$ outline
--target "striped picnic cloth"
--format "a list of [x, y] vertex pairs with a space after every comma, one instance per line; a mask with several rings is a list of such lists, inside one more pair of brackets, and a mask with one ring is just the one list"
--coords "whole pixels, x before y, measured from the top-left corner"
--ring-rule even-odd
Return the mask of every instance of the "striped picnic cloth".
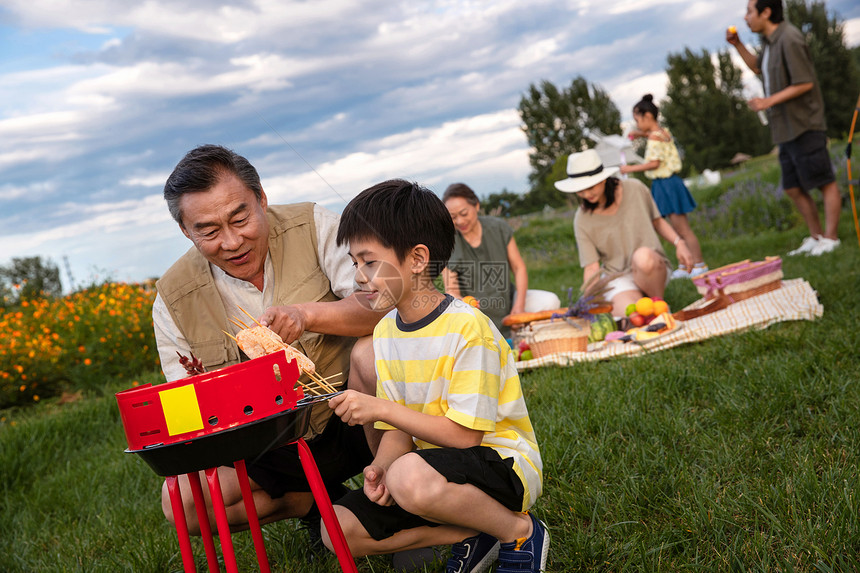
[[[516, 363], [517, 369], [522, 370], [549, 365], [568, 365], [575, 362], [601, 360], [624, 356], [635, 356], [752, 328], [762, 329], [776, 322], [795, 320], [813, 320], [823, 315], [823, 306], [818, 302], [817, 294], [808, 282], [803, 279], [783, 280], [781, 288], [732, 304], [724, 309], [686, 321], [677, 321], [677, 328], [660, 336], [641, 343], [609, 343], [601, 342], [590, 344], [587, 352], [567, 352], [554, 354]], [[685, 308], [691, 311], [704, 305], [708, 302], [703, 298]]]

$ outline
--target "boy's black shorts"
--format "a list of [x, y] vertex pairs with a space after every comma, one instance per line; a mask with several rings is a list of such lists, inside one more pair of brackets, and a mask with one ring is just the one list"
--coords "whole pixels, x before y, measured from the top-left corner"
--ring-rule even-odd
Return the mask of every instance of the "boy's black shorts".
[[779, 145], [779, 157], [782, 173], [782, 189], [800, 188], [805, 192], [836, 180], [827, 146], [827, 139], [825, 131], [807, 131], [793, 140]]
[[[333, 413], [322, 433], [307, 442], [328, 491], [339, 491], [338, 486], [348, 479], [360, 473], [372, 461], [373, 457], [367, 444], [362, 425], [350, 426]], [[288, 492], [307, 492], [311, 491], [300, 462], [297, 444], [290, 444], [267, 452], [255, 460], [246, 460], [249, 477], [266, 491], [273, 499], [281, 497]]]
[[[517, 512], [522, 510], [524, 490], [523, 484], [513, 469], [513, 459], [502, 459], [496, 451], [486, 446], [476, 446], [467, 449], [437, 448], [418, 450], [407, 455], [417, 454], [451, 483], [474, 485], [509, 509]], [[382, 506], [370, 501], [361, 489], [351, 491], [335, 503], [349, 509], [361, 523], [374, 540], [386, 539], [401, 530], [424, 526], [437, 526], [438, 524], [407, 512], [396, 505]]]

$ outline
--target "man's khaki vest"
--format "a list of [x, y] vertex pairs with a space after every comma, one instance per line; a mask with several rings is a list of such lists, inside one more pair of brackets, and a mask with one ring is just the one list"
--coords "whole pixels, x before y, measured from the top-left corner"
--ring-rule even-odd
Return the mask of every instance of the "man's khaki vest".
[[[191, 347], [191, 351], [202, 361], [208, 372], [237, 363], [243, 358], [235, 341], [225, 335], [222, 331], [230, 332], [229, 318], [215, 284], [208, 262], [193, 246], [157, 281], [156, 286], [174, 321]], [[317, 235], [313, 217], [313, 202], [289, 205], [268, 206], [267, 215], [269, 226], [269, 249], [274, 271], [274, 304], [278, 306], [309, 302], [334, 301], [339, 299], [332, 291], [330, 282], [320, 266], [317, 254]], [[349, 370], [349, 355], [355, 338], [304, 332], [293, 345], [304, 352], [315, 364], [317, 373], [324, 377], [339, 373], [344, 374], [331, 379], [336, 386], [345, 385]], [[307, 438], [320, 433], [331, 415], [327, 402], [315, 406]]]

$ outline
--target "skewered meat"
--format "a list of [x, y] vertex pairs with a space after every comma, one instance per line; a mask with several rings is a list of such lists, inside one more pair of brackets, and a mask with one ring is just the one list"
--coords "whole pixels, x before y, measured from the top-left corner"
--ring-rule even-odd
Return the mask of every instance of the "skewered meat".
[[202, 361], [191, 353], [191, 359], [177, 351], [176, 352], [179, 357], [180, 364], [185, 368], [187, 375], [191, 376], [204, 373], [205, 369]]
[[310, 359], [298, 350], [287, 344], [283, 340], [278, 334], [268, 328], [261, 326], [240, 330], [236, 337], [239, 346], [246, 355], [252, 359], [285, 349], [288, 361], [296, 360], [300, 370], [313, 374], [315, 373], [315, 365]]

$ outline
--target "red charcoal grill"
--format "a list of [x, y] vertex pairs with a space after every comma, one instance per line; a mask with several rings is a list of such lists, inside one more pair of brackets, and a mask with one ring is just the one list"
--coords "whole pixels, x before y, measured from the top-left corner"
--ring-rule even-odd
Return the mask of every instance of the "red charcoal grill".
[[357, 571], [313, 456], [302, 437], [307, 430], [312, 405], [332, 395], [305, 397], [302, 387], [298, 385], [299, 371], [296, 361], [287, 362], [285, 352], [278, 352], [233, 366], [155, 386], [149, 384], [119, 392], [116, 396], [129, 448], [124, 451], [139, 455], [158, 475], [165, 476], [174, 518], [185, 573], [193, 573], [196, 569], [177, 476], [186, 473], [190, 484], [210, 573], [220, 572], [198, 472], [205, 471], [227, 573], [238, 571], [216, 467], [233, 464], [236, 470], [261, 573], [268, 573], [270, 569], [244, 460], [253, 459], [273, 448], [296, 442], [303, 469], [332, 541], [342, 572], [353, 573]]

